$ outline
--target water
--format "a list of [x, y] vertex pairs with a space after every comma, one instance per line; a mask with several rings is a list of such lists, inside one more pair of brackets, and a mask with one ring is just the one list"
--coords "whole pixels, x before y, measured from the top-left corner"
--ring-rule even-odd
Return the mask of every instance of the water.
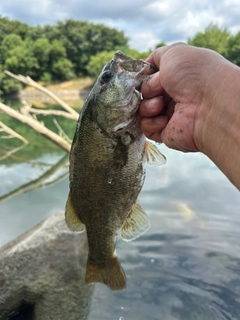
[[[117, 253], [127, 276], [127, 289], [121, 292], [112, 292], [102, 284], [96, 284], [93, 295], [88, 320], [130, 320], [177, 320], [206, 319], [210, 320], [229, 319], [240, 319], [240, 194], [219, 170], [202, 154], [184, 154], [162, 147], [161, 151], [167, 156], [168, 162], [164, 167], [148, 168], [146, 182], [139, 198], [141, 205], [150, 217], [152, 226], [149, 231], [134, 241], [127, 243], [119, 239], [117, 243]], [[60, 167], [44, 181], [45, 186], [38, 185], [38, 189], [22, 191], [0, 203], [0, 245], [6, 243], [56, 211], [64, 209], [68, 188], [68, 178], [64, 177], [66, 166]], [[29, 161], [0, 167], [1, 182], [0, 196], [38, 177], [47, 167], [41, 167], [42, 162], [55, 163], [64, 155], [57, 153], [43, 155], [36, 160], [40, 164], [29, 165]]]

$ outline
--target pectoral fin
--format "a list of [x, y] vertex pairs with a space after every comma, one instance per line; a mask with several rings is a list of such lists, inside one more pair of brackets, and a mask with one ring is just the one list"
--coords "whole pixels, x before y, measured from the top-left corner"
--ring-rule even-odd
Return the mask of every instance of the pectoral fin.
[[121, 235], [122, 239], [126, 241], [130, 241], [135, 239], [145, 232], [150, 228], [150, 222], [147, 215], [140, 206], [137, 201], [133, 206], [131, 211], [121, 228]]
[[147, 140], [145, 143], [145, 149], [144, 160], [147, 164], [152, 165], [161, 165], [166, 163], [166, 158], [160, 151], [156, 145]]
[[69, 194], [65, 209], [65, 220], [68, 227], [71, 231], [83, 232], [85, 230], [85, 226], [81, 221], [74, 208], [72, 204], [70, 194]]

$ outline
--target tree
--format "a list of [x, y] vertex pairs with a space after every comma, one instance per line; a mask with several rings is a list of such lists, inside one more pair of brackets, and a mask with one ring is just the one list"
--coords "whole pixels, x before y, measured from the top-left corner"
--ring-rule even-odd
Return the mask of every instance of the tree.
[[163, 41], [159, 42], [155, 47], [155, 49], [161, 47], [166, 46], [166, 43]]
[[5, 94], [11, 92], [16, 92], [21, 90], [23, 86], [22, 85], [20, 82], [13, 79], [8, 76], [4, 73], [3, 66], [0, 66], [0, 94]]
[[22, 39], [25, 39], [31, 27], [26, 24], [16, 20], [10, 20], [6, 17], [2, 17], [0, 14], [0, 43], [2, 43], [3, 39], [8, 35], [15, 34], [19, 35]]
[[60, 81], [69, 80], [74, 77], [73, 65], [71, 61], [63, 57], [53, 63], [52, 68], [53, 78], [54, 78]]
[[227, 59], [228, 59], [232, 62], [239, 66], [240, 66], [240, 32], [238, 32], [235, 36], [231, 36], [229, 40], [228, 48], [227, 53]]
[[7, 35], [3, 40], [0, 47], [0, 58], [1, 64], [3, 64], [5, 60], [9, 55], [9, 51], [10, 51], [17, 47], [17, 46], [21, 46], [23, 43], [23, 42], [20, 36], [14, 33], [13, 34]]
[[[113, 57], [115, 53], [116, 49], [111, 51], [103, 51], [93, 56], [91, 56], [86, 68], [89, 75], [94, 78], [97, 78], [101, 71], [104, 65], [110, 61]], [[145, 59], [149, 56], [150, 52], [138, 52], [137, 50], [129, 48], [125, 46], [121, 46], [117, 48], [127, 55], [133, 57], [131, 58], [140, 59]]]
[[37, 58], [34, 55], [33, 51], [33, 47], [34, 43], [31, 39], [27, 38], [26, 40], [22, 41], [22, 43], [8, 51], [8, 56], [5, 61], [4, 66], [4, 68], [9, 70], [14, 73], [23, 73], [35, 78], [35, 79], [38, 78], [39, 66]]
[[127, 46], [128, 39], [124, 35], [124, 33], [107, 27], [101, 24], [96, 24], [90, 23], [86, 21], [78, 21], [70, 19], [63, 22], [59, 22], [57, 26], [60, 32], [61, 36], [61, 40], [65, 47], [67, 52], [67, 57], [73, 64], [76, 75], [79, 76], [87, 75], [87, 71], [86, 67], [89, 61], [91, 56], [96, 54], [102, 51], [109, 51], [113, 50], [118, 46]]
[[225, 28], [221, 28], [214, 24], [210, 24], [203, 32], [198, 32], [192, 39], [188, 39], [188, 43], [195, 46], [200, 47], [208, 48], [216, 51], [226, 57], [228, 49], [229, 44], [229, 40], [231, 36], [230, 32]]
[[32, 52], [33, 51], [34, 56], [38, 61], [39, 66], [41, 66], [42, 73], [45, 71], [47, 71], [48, 64], [50, 57], [50, 53], [52, 49], [52, 47], [48, 39], [46, 38], [40, 38], [33, 42]]
[[97, 78], [101, 71], [103, 67], [107, 62], [111, 60], [115, 52], [116, 51], [112, 51], [106, 52], [108, 51], [104, 51], [94, 56], [91, 56], [91, 57], [87, 66], [87, 71], [90, 76], [94, 78]]

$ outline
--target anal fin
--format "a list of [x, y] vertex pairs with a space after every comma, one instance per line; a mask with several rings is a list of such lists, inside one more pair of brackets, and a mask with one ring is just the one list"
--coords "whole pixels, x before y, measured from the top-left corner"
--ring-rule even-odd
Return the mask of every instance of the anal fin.
[[147, 231], [150, 227], [150, 222], [148, 217], [141, 207], [137, 201], [133, 206], [130, 213], [129, 214], [122, 227], [121, 228], [121, 235], [122, 239], [126, 241], [130, 241], [135, 239]]
[[65, 208], [65, 220], [68, 227], [71, 231], [83, 232], [85, 230], [85, 226], [81, 221], [72, 204], [70, 195], [69, 193]]

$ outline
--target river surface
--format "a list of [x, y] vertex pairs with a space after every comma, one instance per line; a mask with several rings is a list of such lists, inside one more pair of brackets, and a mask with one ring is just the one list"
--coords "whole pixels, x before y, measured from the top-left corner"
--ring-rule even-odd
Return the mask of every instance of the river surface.
[[[160, 167], [148, 167], [145, 184], [139, 198], [141, 205], [150, 217], [152, 226], [149, 231], [134, 241], [127, 243], [118, 238], [117, 253], [127, 276], [127, 288], [122, 292], [112, 292], [102, 284], [96, 284], [87, 320], [192, 320], [204, 319], [208, 320], [231, 319], [240, 319], [240, 195], [238, 191], [216, 167], [211, 161], [201, 154], [185, 154], [171, 150], [162, 145], [161, 149], [168, 159], [167, 165]], [[67, 160], [61, 152], [53, 151], [42, 155], [36, 159], [0, 165], [0, 246], [5, 244], [57, 211], [63, 211], [68, 192], [68, 169]], [[56, 165], [60, 160], [60, 165]]]

